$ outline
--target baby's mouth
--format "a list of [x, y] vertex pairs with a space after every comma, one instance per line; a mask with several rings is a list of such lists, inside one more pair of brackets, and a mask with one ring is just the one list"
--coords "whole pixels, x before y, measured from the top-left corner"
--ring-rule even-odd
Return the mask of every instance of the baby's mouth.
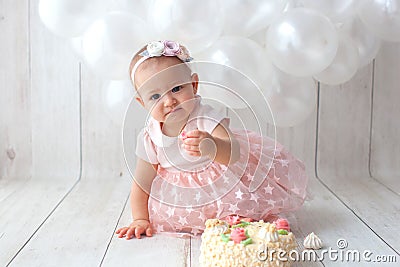
[[180, 107], [176, 108], [175, 108], [168, 112], [167, 112], [166, 116], [167, 115], [171, 114], [177, 111], [183, 109]]

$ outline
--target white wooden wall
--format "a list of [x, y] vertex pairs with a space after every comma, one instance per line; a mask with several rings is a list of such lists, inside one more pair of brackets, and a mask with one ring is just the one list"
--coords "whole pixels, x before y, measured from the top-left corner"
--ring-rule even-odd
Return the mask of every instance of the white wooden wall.
[[[118, 263], [114, 248], [104, 259], [105, 250], [115, 247], [126, 254], [128, 249], [110, 237], [123, 213], [121, 221], [129, 222], [129, 209], [124, 209], [130, 186], [130, 178], [123, 159], [121, 135], [123, 112], [111, 115], [104, 96], [104, 82], [90, 72], [74, 53], [69, 43], [51, 34], [41, 23], [37, 14], [38, 0], [22, 1], [0, 0], [0, 266], [12, 262], [19, 266], [41, 266], [51, 249], [52, 258], [70, 266], [85, 263]], [[304, 207], [304, 215], [298, 215], [299, 232], [323, 231], [328, 229], [325, 239], [334, 243], [338, 235], [348, 235], [352, 233], [372, 235], [370, 243], [375, 245], [377, 250], [389, 254], [399, 250], [399, 238], [392, 231], [399, 230], [400, 156], [400, 87], [400, 44], [384, 43], [374, 63], [360, 70], [352, 80], [345, 84], [333, 87], [320, 84], [318, 88], [318, 101], [316, 110], [304, 123], [295, 127], [278, 129], [277, 139], [305, 162], [310, 178], [310, 192], [314, 205]], [[183, 248], [189, 240], [182, 240], [174, 246], [162, 249], [167, 253], [177, 251], [176, 255], [187, 255]], [[353, 236], [349, 238], [355, 247], [364, 247], [363, 241]], [[356, 215], [343, 222], [339, 213]], [[120, 104], [125, 107], [129, 101], [130, 92], [125, 92], [127, 96]], [[387, 226], [382, 228], [382, 217]]]

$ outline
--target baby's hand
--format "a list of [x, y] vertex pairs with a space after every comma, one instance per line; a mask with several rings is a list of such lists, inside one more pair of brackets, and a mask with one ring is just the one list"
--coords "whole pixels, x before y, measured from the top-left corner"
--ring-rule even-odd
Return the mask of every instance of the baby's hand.
[[147, 220], [141, 219], [143, 220], [135, 220], [131, 223], [129, 227], [123, 227], [117, 230], [116, 235], [117, 233], [119, 238], [123, 238], [125, 235], [127, 240], [131, 239], [134, 235], [136, 238], [140, 239], [142, 234], [144, 234], [149, 237], [153, 236], [152, 235], [152, 229], [149, 221]]
[[215, 155], [216, 151], [216, 147], [214, 138], [207, 132], [198, 130], [194, 130], [189, 132], [184, 132], [181, 134], [183, 142], [182, 147], [186, 150], [189, 155], [194, 156], [198, 156], [207, 155], [211, 157]]

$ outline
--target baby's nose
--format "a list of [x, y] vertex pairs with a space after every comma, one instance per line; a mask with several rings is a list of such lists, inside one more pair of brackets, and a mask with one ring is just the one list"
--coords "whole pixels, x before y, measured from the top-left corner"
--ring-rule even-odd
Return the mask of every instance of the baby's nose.
[[163, 98], [164, 98], [164, 104], [165, 106], [169, 106], [175, 104], [176, 104], [177, 101], [176, 100], [174, 96], [170, 93], [166, 93]]

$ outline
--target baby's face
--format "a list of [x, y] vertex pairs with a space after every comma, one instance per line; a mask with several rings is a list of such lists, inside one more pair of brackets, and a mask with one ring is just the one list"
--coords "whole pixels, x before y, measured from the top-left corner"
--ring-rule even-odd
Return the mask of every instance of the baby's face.
[[165, 57], [160, 60], [149, 62], [143, 62], [136, 72], [135, 79], [139, 95], [136, 99], [147, 109], [155, 120], [165, 123], [171, 123], [186, 120], [193, 109], [195, 104], [194, 97], [197, 91], [197, 86], [198, 78], [196, 74], [192, 75], [189, 68], [178, 59], [174, 57]]

